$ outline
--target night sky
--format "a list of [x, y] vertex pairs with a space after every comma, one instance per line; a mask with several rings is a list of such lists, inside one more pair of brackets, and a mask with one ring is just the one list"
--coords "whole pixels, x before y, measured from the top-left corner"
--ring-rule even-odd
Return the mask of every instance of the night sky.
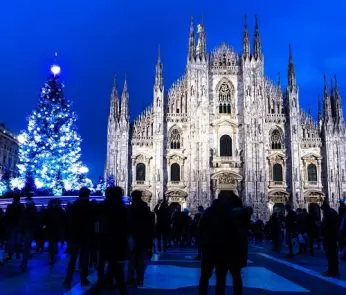
[[[94, 180], [103, 173], [106, 153], [106, 134], [110, 95], [114, 74], [118, 77], [118, 92], [122, 89], [125, 71], [127, 75], [130, 97], [130, 115], [133, 120], [145, 106], [151, 104], [157, 48], [160, 43], [166, 90], [183, 73], [186, 59], [190, 19], [193, 15], [196, 24], [204, 20], [207, 37], [207, 46], [209, 51], [225, 40], [240, 53], [244, 13], [248, 15], [248, 24], [252, 37], [254, 25], [254, 14], [258, 15], [265, 62], [265, 74], [273, 80], [277, 80], [278, 72], [282, 73], [282, 81], [286, 86], [287, 76], [288, 44], [292, 44], [298, 83], [300, 87], [300, 102], [306, 110], [310, 104], [313, 113], [317, 113], [317, 96], [322, 93], [324, 72], [330, 76], [335, 72], [338, 77], [342, 97], [346, 95], [346, 39], [345, 20], [346, 2], [332, 0], [248, 1], [214, 0], [210, 1], [166, 0], [157, 1], [79, 0], [48, 1], [44, 0], [19, 0], [15, 1], [0, 1], [0, 30], [1, 34], [0, 57], [0, 122], [4, 122], [9, 129], [17, 133], [26, 127], [26, 118], [37, 104], [41, 85], [45, 82], [51, 63], [58, 62], [62, 68], [62, 78], [65, 83], [65, 93], [74, 103], [74, 110], [78, 115], [78, 128], [83, 139], [82, 150], [82, 159], [90, 168], [90, 177]], [[54, 60], [54, 52], [58, 52], [58, 58]]]

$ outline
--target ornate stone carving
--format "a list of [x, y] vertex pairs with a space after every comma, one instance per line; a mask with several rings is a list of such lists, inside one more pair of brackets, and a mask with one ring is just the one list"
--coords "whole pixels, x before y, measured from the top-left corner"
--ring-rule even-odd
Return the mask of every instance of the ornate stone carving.
[[288, 195], [287, 193], [279, 192], [274, 192], [269, 195], [269, 201], [275, 204], [278, 203], [286, 204], [288, 201]]
[[236, 180], [234, 178], [231, 174], [224, 173], [222, 174], [218, 177], [218, 180], [219, 184], [236, 184]]

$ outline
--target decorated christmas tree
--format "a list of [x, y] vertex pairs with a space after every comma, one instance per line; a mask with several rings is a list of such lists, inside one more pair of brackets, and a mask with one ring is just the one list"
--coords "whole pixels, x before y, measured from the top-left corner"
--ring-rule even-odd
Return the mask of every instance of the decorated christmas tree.
[[106, 187], [107, 187], [106, 183], [104, 179], [104, 177], [100, 176], [97, 184], [95, 188], [96, 194], [97, 195], [104, 195]]
[[32, 113], [28, 119], [28, 125], [27, 130], [18, 137], [20, 143], [19, 156], [20, 162], [18, 166], [21, 178], [25, 179], [29, 174], [34, 180], [35, 186], [39, 189], [50, 189], [54, 195], [61, 195], [65, 189], [70, 191], [81, 187], [80, 179], [89, 171], [80, 161], [81, 151], [81, 139], [77, 131], [76, 124], [76, 115], [71, 109], [71, 102], [65, 98], [63, 90], [64, 86], [60, 79], [60, 67], [53, 64], [48, 80], [42, 88], [39, 102], [37, 107]]

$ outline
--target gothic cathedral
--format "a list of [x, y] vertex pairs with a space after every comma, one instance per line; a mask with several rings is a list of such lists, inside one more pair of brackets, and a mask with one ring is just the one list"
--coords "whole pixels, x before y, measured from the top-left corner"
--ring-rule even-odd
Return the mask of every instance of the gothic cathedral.
[[128, 111], [129, 96], [126, 80], [120, 100], [115, 83], [112, 91], [108, 128], [107, 155], [105, 177], [113, 176], [117, 185], [122, 186], [128, 195], [134, 190], [141, 190], [145, 200], [153, 207], [159, 199], [166, 198], [169, 202], [193, 209], [200, 205], [208, 206], [221, 190], [232, 190], [241, 197], [244, 203], [253, 206], [255, 215], [259, 218], [266, 218], [269, 213], [289, 202], [295, 207], [310, 208], [319, 204], [326, 198], [334, 208], [346, 193], [345, 171], [346, 167], [345, 128], [340, 95], [336, 77], [329, 88], [325, 78], [323, 98], [319, 106], [318, 121], [314, 120], [310, 113], [302, 110], [299, 104], [299, 89], [297, 84], [291, 48], [289, 52], [288, 73], [288, 86], [284, 89], [280, 82], [274, 83], [264, 77], [264, 63], [258, 23], [256, 19], [253, 47], [250, 51], [250, 39], [245, 19], [242, 54], [237, 54], [228, 44], [222, 44], [209, 54], [206, 49], [206, 34], [203, 25], [198, 25], [196, 38], [193, 22], [190, 28], [186, 68], [183, 75], [166, 92], [163, 83], [163, 68], [159, 54], [157, 62], [152, 106], [142, 112], [135, 121], [130, 122]]

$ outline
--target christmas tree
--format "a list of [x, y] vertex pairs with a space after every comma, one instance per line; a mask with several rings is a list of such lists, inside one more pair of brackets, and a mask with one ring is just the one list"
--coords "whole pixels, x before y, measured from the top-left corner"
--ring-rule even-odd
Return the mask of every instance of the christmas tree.
[[2, 196], [7, 192], [7, 188], [4, 180], [0, 177], [0, 196]]
[[[98, 183], [95, 188], [96, 194], [97, 195], [101, 196], [104, 195], [106, 187], [107, 186], [103, 176], [102, 178], [100, 175]], [[114, 185], [114, 180], [113, 183]]]
[[80, 161], [81, 151], [80, 145], [81, 139], [77, 131], [76, 124], [76, 115], [71, 109], [71, 102], [65, 98], [63, 90], [64, 86], [60, 79], [60, 67], [53, 64], [48, 80], [42, 88], [39, 103], [28, 119], [28, 129], [19, 136], [20, 147], [19, 152], [19, 164], [18, 166], [21, 178], [31, 175], [37, 188], [40, 189], [48, 189], [52, 190], [54, 195], [61, 195], [64, 190], [71, 190], [79, 188], [79, 183], [80, 177], [89, 171]]

